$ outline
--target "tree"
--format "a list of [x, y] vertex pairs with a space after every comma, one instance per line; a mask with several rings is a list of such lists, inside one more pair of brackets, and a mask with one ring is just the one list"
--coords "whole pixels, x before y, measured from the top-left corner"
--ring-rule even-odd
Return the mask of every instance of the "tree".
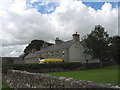
[[120, 56], [120, 36], [114, 36], [109, 38], [111, 39], [109, 40], [110, 42], [109, 46], [109, 50], [108, 57], [112, 59], [113, 59], [116, 64], [119, 64]]
[[42, 40], [32, 40], [30, 44], [29, 42], [29, 44], [24, 50], [24, 57], [33, 51], [33, 50], [38, 51], [42, 49], [45, 43], [46, 44], [49, 46], [54, 44], [52, 44]]
[[103, 60], [105, 60], [107, 54], [106, 53], [108, 50], [108, 40], [109, 36], [105, 30], [104, 27], [103, 27], [100, 25], [96, 25], [94, 29], [95, 30], [92, 30], [90, 34], [87, 34], [87, 36], [85, 36], [84, 40], [86, 45], [88, 48], [87, 52], [86, 50], [85, 53], [90, 54], [94, 55], [93, 56], [93, 57], [101, 59], [100, 60], [101, 66], [102, 68], [102, 64]]

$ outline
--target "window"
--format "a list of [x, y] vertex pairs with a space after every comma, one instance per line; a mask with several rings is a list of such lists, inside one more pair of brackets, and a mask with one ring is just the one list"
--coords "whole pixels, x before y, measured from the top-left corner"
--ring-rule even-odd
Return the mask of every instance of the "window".
[[54, 56], [53, 53], [54, 52], [50, 52], [52, 53], [52, 58]]
[[62, 53], [63, 57], [65, 54], [64, 50]]
[[49, 57], [49, 53], [48, 51], [48, 55]]
[[41, 55], [38, 56], [41, 57]]
[[58, 50], [57, 52], [57, 56], [59, 54]]
[[58, 50], [57, 52], [56, 50], [57, 55], [56, 56], [58, 59], [59, 54]]

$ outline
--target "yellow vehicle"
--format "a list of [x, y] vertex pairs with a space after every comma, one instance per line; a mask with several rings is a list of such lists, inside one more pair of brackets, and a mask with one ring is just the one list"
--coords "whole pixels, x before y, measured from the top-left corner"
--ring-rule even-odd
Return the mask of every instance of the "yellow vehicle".
[[63, 62], [65, 60], [59, 59], [43, 59], [38, 61], [40, 62], [38, 63], [52, 63]]

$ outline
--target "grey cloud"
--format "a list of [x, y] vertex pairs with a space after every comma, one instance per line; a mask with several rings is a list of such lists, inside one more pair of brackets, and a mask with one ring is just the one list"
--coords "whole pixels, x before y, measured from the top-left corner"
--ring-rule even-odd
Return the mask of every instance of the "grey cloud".
[[9, 46], [5, 47], [7, 46], [1, 47], [0, 45], [0, 48], [2, 48], [2, 53], [0, 53], [0, 56], [8, 56], [6, 57], [12, 56], [10, 57], [18, 56], [22, 54], [24, 50], [27, 45], [14, 45], [13, 46]]

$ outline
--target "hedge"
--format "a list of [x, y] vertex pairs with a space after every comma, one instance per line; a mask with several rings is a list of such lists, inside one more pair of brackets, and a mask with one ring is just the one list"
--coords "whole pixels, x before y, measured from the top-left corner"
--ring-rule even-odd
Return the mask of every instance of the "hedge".
[[25, 70], [27, 71], [30, 70], [28, 71], [33, 70], [31, 71], [35, 70], [36, 71], [42, 69], [51, 69], [56, 68], [69, 69], [75, 69], [81, 66], [82, 66], [82, 64], [78, 62], [65, 62], [63, 63], [55, 63], [41, 64], [6, 64], [2, 65], [2, 69], [3, 73], [6, 73], [8, 69], [22, 70]]
[[[95, 63], [83, 64], [79, 62], [64, 62], [60, 63], [54, 63], [40, 64], [3, 64], [2, 67], [2, 72], [4, 73], [8, 73], [6, 72], [10, 69], [20, 70], [32, 72], [40, 72], [44, 70], [48, 69], [49, 72], [57, 71], [54, 69], [59, 69], [57, 70], [63, 69], [64, 71], [67, 70], [65, 71], [75, 70], [80, 69], [78, 70], [83, 69], [90, 69], [99, 68], [100, 66], [100, 64], [99, 63]], [[103, 63], [103, 66], [110, 66], [108, 65], [104, 65]]]

